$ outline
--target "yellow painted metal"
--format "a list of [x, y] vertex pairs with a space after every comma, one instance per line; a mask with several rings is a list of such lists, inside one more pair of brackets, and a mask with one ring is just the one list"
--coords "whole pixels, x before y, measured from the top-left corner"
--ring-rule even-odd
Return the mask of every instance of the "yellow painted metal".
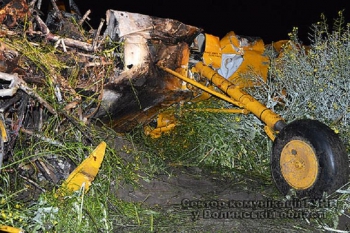
[[277, 54], [281, 54], [282, 53], [285, 46], [287, 46], [290, 41], [288, 40], [279, 40], [281, 41], [274, 42], [271, 44], [274, 49], [277, 53]]
[[264, 105], [252, 97], [252, 96], [245, 92], [238, 86], [234, 84], [220, 75], [209, 67], [204, 65], [202, 62], [198, 62], [195, 66], [199, 73], [208, 79], [229, 96], [236, 101], [238, 101], [243, 108], [251, 112], [264, 122], [266, 125], [272, 129], [276, 129], [275, 128], [276, 123], [280, 121], [284, 121], [282, 117], [275, 113]]
[[[212, 97], [212, 95], [207, 92], [203, 92], [201, 93], [196, 97], [192, 99], [191, 98], [191, 102], [196, 103], [196, 102], [200, 102], [208, 99]], [[214, 89], [211, 85], [211, 87], [209, 86], [210, 89], [214, 90]]]
[[92, 182], [95, 178], [99, 170], [105, 154], [106, 144], [105, 142], [101, 142], [89, 156], [72, 172], [64, 182], [61, 187], [61, 188], [57, 190], [56, 196], [61, 197], [77, 191], [84, 185], [84, 191], [87, 192]]
[[172, 131], [175, 127], [176, 125], [175, 123], [171, 123], [167, 125], [162, 127], [153, 128], [149, 126], [145, 126], [144, 129], [145, 134], [148, 136], [149, 136], [154, 139], [161, 137], [162, 134], [168, 132]]
[[1, 133], [0, 131], [1, 136], [0, 143], [0, 171], [2, 166], [2, 165], [4, 157], [4, 143], [8, 141], [8, 138], [5, 125], [4, 122], [4, 118], [3, 114], [1, 114], [0, 121], [0, 129]]
[[260, 51], [262, 46], [264, 49], [264, 45], [262, 41], [256, 41], [252, 46], [248, 48], [244, 48], [243, 62], [238, 68], [228, 79], [232, 82], [241, 86], [247, 87], [251, 87], [257, 84], [253, 80], [248, 80], [241, 75], [244, 74], [249, 74], [249, 72], [253, 72], [254, 74], [258, 74], [266, 83], [268, 73], [269, 63], [270, 62], [268, 57], [263, 55], [264, 50]]
[[144, 127], [144, 131], [146, 135], [151, 137], [152, 138], [157, 138], [161, 137], [162, 134], [173, 130], [175, 128], [176, 124], [176, 118], [173, 111], [169, 110], [158, 114], [157, 119], [157, 124], [156, 128], [154, 128], [148, 125]]
[[3, 142], [7, 142], [8, 140], [7, 134], [5, 126], [3, 122], [4, 121], [0, 119], [0, 127], [1, 135], [1, 139]]
[[281, 153], [280, 162], [281, 172], [284, 178], [289, 185], [295, 189], [299, 190], [303, 190], [311, 187], [315, 182], [317, 178], [319, 170], [319, 166], [316, 154], [314, 150], [307, 142], [300, 140], [290, 140], [284, 147]]
[[215, 96], [226, 101], [235, 105], [239, 107], [242, 107], [242, 104], [239, 102], [230, 98], [227, 96], [211, 89], [207, 87], [192, 79], [186, 77], [166, 67], [160, 65], [159, 67], [169, 73], [177, 77], [190, 84], [207, 92], [214, 96]]
[[4, 225], [0, 225], [0, 232], [9, 233], [23, 233], [24, 231], [22, 229], [9, 226]]
[[203, 62], [206, 64], [211, 66], [216, 69], [221, 67], [221, 50], [220, 41], [219, 37], [214, 36], [210, 34], [205, 34], [205, 50], [202, 57], [203, 57]]
[[205, 112], [222, 113], [226, 113], [243, 114], [247, 114], [250, 112], [245, 109], [224, 109], [206, 108], [200, 109], [202, 108], [197, 108], [195, 109], [187, 109], [187, 111], [192, 111]]
[[267, 126], [264, 126], [264, 130], [268, 137], [273, 141], [274, 141], [276, 137], [275, 135], [275, 131], [271, 128]]
[[237, 69], [228, 79], [231, 82], [242, 87], [251, 87], [256, 85], [253, 81], [245, 78], [242, 74], [247, 74], [251, 72], [258, 74], [265, 82], [267, 79], [268, 70], [270, 62], [268, 57], [264, 53], [265, 49], [265, 45], [262, 39], [257, 39], [254, 41], [249, 41], [245, 38], [241, 38], [232, 31], [224, 36], [220, 41], [221, 53], [224, 54], [234, 54], [243, 56], [243, 61]]
[[[177, 121], [173, 111], [169, 110], [158, 114], [157, 119], [157, 126], [154, 128], [147, 124], [144, 128], [144, 133], [154, 139], [158, 138], [162, 136], [162, 134], [172, 131], [176, 126], [177, 125]], [[225, 113], [248, 114], [249, 112], [245, 109], [217, 109], [207, 108], [199, 109], [201, 108], [198, 108], [194, 109], [187, 109], [184, 111], [195, 111], [208, 112], [221, 113]]]
[[241, 43], [234, 32], [232, 31], [228, 33], [220, 40], [220, 42], [221, 52], [225, 54], [232, 54], [243, 55], [244, 53]]

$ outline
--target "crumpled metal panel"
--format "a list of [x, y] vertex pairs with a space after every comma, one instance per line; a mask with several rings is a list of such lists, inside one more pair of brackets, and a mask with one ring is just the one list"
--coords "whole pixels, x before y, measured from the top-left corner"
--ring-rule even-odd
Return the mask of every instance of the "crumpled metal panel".
[[190, 45], [194, 39], [203, 29], [184, 24], [176, 20], [155, 17], [134, 13], [111, 10], [107, 12], [107, 28], [105, 32], [105, 36], [109, 36], [113, 41], [124, 43], [123, 62], [123, 70], [116, 72], [114, 76], [108, 78], [109, 82], [105, 83], [101, 106], [95, 117], [96, 117], [109, 124], [118, 132], [126, 132], [141, 124], [147, 123], [157, 114], [159, 110], [181, 101], [190, 99], [192, 96], [192, 92], [183, 88], [182, 81], [175, 77], [161, 70], [157, 66], [157, 62], [161, 61], [164, 66], [181, 73], [186, 73], [190, 54], [189, 49]]

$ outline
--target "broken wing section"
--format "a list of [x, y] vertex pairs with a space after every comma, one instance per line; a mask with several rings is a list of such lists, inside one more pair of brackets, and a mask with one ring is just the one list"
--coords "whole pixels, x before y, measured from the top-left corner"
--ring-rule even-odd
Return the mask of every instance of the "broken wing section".
[[104, 91], [100, 108], [95, 117], [110, 125], [118, 132], [126, 132], [141, 124], [148, 123], [161, 109], [182, 101], [192, 98], [192, 92], [183, 87], [182, 81], [170, 74], [163, 71], [156, 66], [157, 62], [162, 61], [162, 65], [183, 74], [187, 74], [190, 52], [190, 45], [194, 39], [202, 30], [196, 27], [184, 24], [176, 20], [155, 17], [134, 13], [120, 11], [110, 10], [107, 13], [107, 28], [105, 32], [105, 36], [115, 42], [123, 43], [123, 53], [118, 55], [122, 57], [123, 67], [121, 72], [116, 72], [112, 77], [108, 77], [108, 81], [104, 86]]

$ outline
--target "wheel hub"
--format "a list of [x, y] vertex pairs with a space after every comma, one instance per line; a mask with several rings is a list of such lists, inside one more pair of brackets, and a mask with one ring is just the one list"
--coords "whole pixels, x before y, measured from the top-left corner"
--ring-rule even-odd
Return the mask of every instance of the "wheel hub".
[[292, 140], [284, 146], [281, 154], [280, 161], [281, 172], [284, 178], [289, 185], [294, 188], [298, 190], [306, 189], [312, 186], [315, 182], [319, 171], [318, 166], [318, 160], [316, 154], [314, 150], [307, 142], [300, 140]]

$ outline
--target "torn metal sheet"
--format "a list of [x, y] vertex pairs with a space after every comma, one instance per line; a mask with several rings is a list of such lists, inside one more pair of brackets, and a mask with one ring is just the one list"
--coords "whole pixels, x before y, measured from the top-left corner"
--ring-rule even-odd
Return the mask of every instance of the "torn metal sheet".
[[60, 197], [68, 195], [83, 188], [85, 193], [88, 191], [93, 181], [98, 173], [104, 158], [106, 147], [107, 146], [105, 142], [101, 142], [89, 156], [73, 171], [63, 183], [61, 187], [56, 192], [57, 197]]
[[103, 36], [123, 45], [123, 52], [119, 55], [122, 59], [122, 71], [116, 73], [105, 83], [101, 106], [95, 117], [110, 124], [117, 132], [131, 131], [135, 126], [147, 123], [158, 114], [159, 110], [182, 101], [186, 101], [198, 96], [198, 91], [186, 88], [182, 81], [174, 76], [159, 69], [156, 64], [160, 62], [162, 67], [166, 67], [188, 77], [192, 75], [189, 68], [194, 66], [197, 62], [202, 61], [227, 79], [242, 87], [248, 87], [254, 85], [250, 80], [245, 80], [240, 74], [253, 70], [266, 80], [269, 62], [268, 58], [264, 54], [264, 42], [259, 38], [254, 38], [238, 36], [231, 30], [221, 41], [218, 37], [208, 34], [203, 34], [202, 29], [182, 23], [174, 19], [159, 18], [141, 14], [111, 10], [107, 10], [107, 28]]
[[192, 93], [189, 89], [184, 89], [182, 81], [175, 77], [159, 69], [156, 65], [158, 61], [162, 61], [164, 65], [181, 73], [187, 73], [190, 53], [190, 45], [195, 38], [202, 30], [196, 27], [184, 24], [176, 20], [155, 17], [134, 13], [111, 10], [107, 11], [107, 28], [104, 35], [116, 42], [124, 43], [123, 60], [123, 70], [109, 78], [108, 82], [104, 85], [104, 89], [101, 106], [95, 117], [109, 123], [118, 132], [124, 132], [132, 129], [136, 126], [150, 121], [158, 112], [158, 110], [165, 107], [192, 98]]
[[266, 82], [269, 64], [269, 58], [264, 55], [265, 45], [262, 39], [258, 38], [238, 36], [232, 31], [224, 36], [221, 40], [217, 37], [209, 34], [205, 34], [205, 39], [203, 43], [205, 43], [205, 48], [202, 56], [204, 64], [210, 66], [221, 75], [234, 83], [242, 87], [250, 87], [255, 85], [248, 80], [245, 80], [242, 76], [243, 73], [252, 72], [259, 74]]

